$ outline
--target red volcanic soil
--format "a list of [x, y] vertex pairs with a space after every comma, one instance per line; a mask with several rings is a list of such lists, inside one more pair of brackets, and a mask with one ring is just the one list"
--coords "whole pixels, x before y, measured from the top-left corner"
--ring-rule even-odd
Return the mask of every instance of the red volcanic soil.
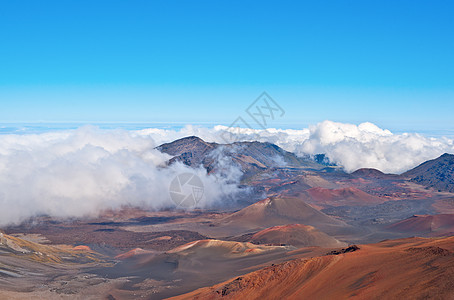
[[8, 228], [8, 234], [27, 232], [29, 234], [39, 234], [45, 236], [52, 244], [73, 244], [80, 243], [92, 245], [97, 245], [102, 244], [125, 251], [135, 248], [151, 249], [161, 251], [168, 250], [191, 241], [207, 238], [196, 232], [181, 230], [177, 230], [158, 232], [134, 232], [125, 230], [121, 228], [122, 222], [118, 225], [114, 222], [87, 223], [79, 222], [71, 223], [41, 223], [32, 227], [26, 225]]
[[141, 248], [136, 248], [127, 252], [120, 254], [114, 257], [117, 259], [123, 260], [134, 257], [139, 255], [144, 254], [154, 253], [154, 251], [151, 251], [145, 250]]
[[454, 230], [454, 214], [439, 214], [435, 215], [415, 215], [409, 218], [399, 222], [393, 224], [387, 227], [393, 231], [401, 232], [405, 233], [437, 235], [438, 236], [451, 234]]
[[352, 187], [343, 188], [337, 189], [328, 189], [317, 187], [309, 189], [304, 193], [303, 192], [304, 199], [307, 203], [312, 204], [323, 207], [330, 206], [353, 206], [374, 205], [379, 204], [384, 202], [384, 200], [378, 197], [369, 194], [359, 189]]
[[278, 225], [296, 223], [310, 225], [325, 232], [332, 233], [329, 231], [350, 227], [346, 223], [328, 216], [309, 205], [305, 203], [302, 199], [293, 197], [271, 197], [255, 203], [239, 211], [234, 213], [222, 220], [221, 225], [227, 226], [234, 228], [264, 229], [270, 227]]
[[227, 241], [210, 239], [208, 240], [202, 240], [191, 242], [181, 246], [179, 246], [167, 252], [168, 253], [177, 253], [181, 255], [188, 255], [197, 256], [201, 259], [209, 259], [209, 257], [234, 257], [258, 254], [270, 251], [282, 251], [283, 247], [278, 247], [263, 245], [257, 245], [247, 242], [243, 242]]
[[78, 245], [80, 246], [76, 246], [72, 249], [75, 250], [90, 251], [91, 251], [91, 248], [89, 246], [83, 245]]
[[211, 287], [199, 289], [190, 293], [178, 296], [171, 299], [326, 299], [424, 299], [428, 298], [441, 299], [451, 299], [454, 294], [454, 237], [440, 239], [431, 239], [415, 238], [387, 241], [370, 245], [360, 245], [358, 250], [336, 255], [328, 255], [307, 259], [299, 259], [268, 267]]
[[313, 246], [326, 247], [342, 247], [347, 245], [326, 234], [317, 230], [313, 227], [300, 224], [289, 224], [291, 225], [274, 226], [258, 232], [251, 237], [250, 242], [257, 244], [278, 244], [291, 245], [301, 247], [309, 247]]

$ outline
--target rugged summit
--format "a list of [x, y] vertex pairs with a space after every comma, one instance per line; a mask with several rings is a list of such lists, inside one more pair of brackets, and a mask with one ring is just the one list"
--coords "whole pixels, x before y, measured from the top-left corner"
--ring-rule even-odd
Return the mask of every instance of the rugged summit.
[[208, 143], [195, 136], [191, 136], [177, 140], [173, 142], [160, 145], [156, 149], [162, 152], [173, 156], [168, 163], [173, 163], [179, 161], [189, 166], [195, 167], [202, 165], [209, 172], [217, 168], [221, 168], [220, 161], [226, 157], [239, 166], [246, 176], [271, 168], [281, 168], [285, 167], [315, 169], [319, 170], [326, 167], [309, 159], [297, 157], [296, 155], [268, 142], [238, 142], [231, 144], [226, 144]]

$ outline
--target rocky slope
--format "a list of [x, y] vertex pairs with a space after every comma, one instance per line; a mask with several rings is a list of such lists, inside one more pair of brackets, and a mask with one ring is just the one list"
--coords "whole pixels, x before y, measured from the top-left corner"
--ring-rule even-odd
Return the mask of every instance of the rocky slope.
[[200, 164], [210, 172], [217, 168], [221, 168], [220, 163], [223, 157], [227, 157], [232, 162], [240, 167], [246, 177], [271, 168], [277, 168], [288, 167], [321, 169], [326, 167], [311, 160], [298, 157], [292, 153], [284, 150], [276, 145], [269, 143], [255, 142], [238, 142], [231, 144], [226, 144], [208, 143], [195, 136], [191, 136], [158, 146], [157, 149], [162, 152], [173, 156], [169, 163], [179, 161], [189, 166], [198, 167]]
[[416, 183], [441, 191], [454, 192], [454, 155], [445, 153], [437, 159], [431, 160], [425, 162], [415, 168], [404, 173], [402, 175], [407, 178]]
[[404, 233], [410, 235], [424, 236], [429, 235], [433, 236], [450, 235], [454, 234], [454, 214], [438, 214], [434, 215], [415, 215], [402, 221], [392, 224], [387, 227], [390, 231]]
[[203, 288], [171, 299], [305, 299], [437, 299], [450, 299], [454, 293], [454, 237], [440, 239], [432, 239], [414, 238], [382, 242], [377, 244], [369, 245], [361, 245], [353, 251], [340, 252], [336, 255], [328, 255], [306, 259], [299, 259], [268, 267], [208, 288]]

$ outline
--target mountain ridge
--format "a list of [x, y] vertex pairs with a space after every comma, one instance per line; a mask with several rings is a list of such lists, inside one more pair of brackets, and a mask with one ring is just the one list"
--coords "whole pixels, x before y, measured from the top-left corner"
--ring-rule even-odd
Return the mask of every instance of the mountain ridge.
[[440, 191], [454, 192], [454, 154], [445, 153], [436, 159], [429, 160], [410, 170], [401, 175], [405, 177], [411, 181]]
[[249, 141], [227, 144], [209, 143], [198, 137], [194, 136], [188, 136], [156, 147], [157, 150], [172, 156], [168, 163], [181, 162], [192, 167], [197, 167], [201, 164], [209, 173], [217, 168], [217, 161], [221, 155], [229, 158], [240, 167], [246, 178], [258, 172], [268, 169], [289, 167], [290, 168], [316, 169], [320, 170], [327, 167], [309, 159], [296, 156], [295, 154], [287, 151], [274, 144], [267, 142]]

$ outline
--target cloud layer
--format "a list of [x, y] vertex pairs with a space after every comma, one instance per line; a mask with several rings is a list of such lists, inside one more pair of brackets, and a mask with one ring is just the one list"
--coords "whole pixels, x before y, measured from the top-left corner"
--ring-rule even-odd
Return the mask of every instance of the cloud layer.
[[364, 123], [357, 125], [337, 123], [329, 121], [326, 121], [309, 128], [309, 137], [300, 144], [295, 145], [295, 152], [301, 154], [310, 154], [325, 153], [331, 161], [344, 167], [346, 171], [350, 172], [362, 168], [375, 168], [387, 173], [402, 173], [414, 167], [427, 160], [435, 158], [446, 152], [454, 153], [454, 141], [446, 138], [428, 138], [418, 134], [393, 134], [388, 130], [384, 130], [371, 123]]
[[207, 174], [203, 168], [192, 169], [182, 164], [174, 164], [169, 167], [162, 167], [169, 156], [154, 149], [159, 144], [194, 134], [209, 142], [223, 143], [238, 140], [255, 140], [271, 142], [299, 155], [310, 155], [325, 153], [331, 162], [341, 165], [349, 172], [363, 167], [376, 168], [384, 172], [401, 173], [429, 159], [433, 159], [446, 152], [454, 153], [454, 141], [447, 138], [430, 138], [417, 134], [395, 134], [369, 123], [356, 125], [326, 121], [300, 130], [270, 129], [266, 130], [238, 129], [221, 126], [210, 128], [187, 126], [178, 130], [167, 130], [152, 128], [135, 131], [117, 130], [104, 130], [88, 126], [73, 130], [21, 135], [8, 134], [0, 135], [0, 226], [12, 223], [18, 223], [32, 216], [43, 214], [58, 217], [80, 217], [94, 215], [105, 209], [114, 209], [126, 205], [138, 206], [150, 209], [161, 209], [175, 206], [169, 196], [169, 184], [180, 173], [191, 172], [200, 177], [205, 187], [203, 200], [199, 203], [199, 207], [208, 207], [219, 204], [227, 199], [234, 199], [238, 191], [237, 185], [242, 173], [219, 153], [215, 153], [222, 174]]
[[13, 223], [18, 223], [30, 217], [43, 214], [58, 217], [75, 217], [94, 216], [104, 209], [115, 209], [127, 205], [143, 207], [149, 209], [158, 209], [176, 207], [169, 195], [169, 184], [177, 175], [187, 172], [194, 173], [202, 180], [204, 187], [204, 196], [198, 204], [199, 207], [209, 207], [215, 205], [238, 192], [237, 183], [239, 179], [238, 170], [233, 166], [223, 169], [224, 175], [215, 174], [207, 175], [203, 168], [192, 169], [182, 164], [173, 164], [169, 167], [163, 167], [169, 156], [154, 149], [157, 144], [150, 135], [138, 134], [134, 132], [101, 130], [93, 127], [84, 127], [76, 130], [47, 133], [36, 135], [0, 135], [0, 226]]

